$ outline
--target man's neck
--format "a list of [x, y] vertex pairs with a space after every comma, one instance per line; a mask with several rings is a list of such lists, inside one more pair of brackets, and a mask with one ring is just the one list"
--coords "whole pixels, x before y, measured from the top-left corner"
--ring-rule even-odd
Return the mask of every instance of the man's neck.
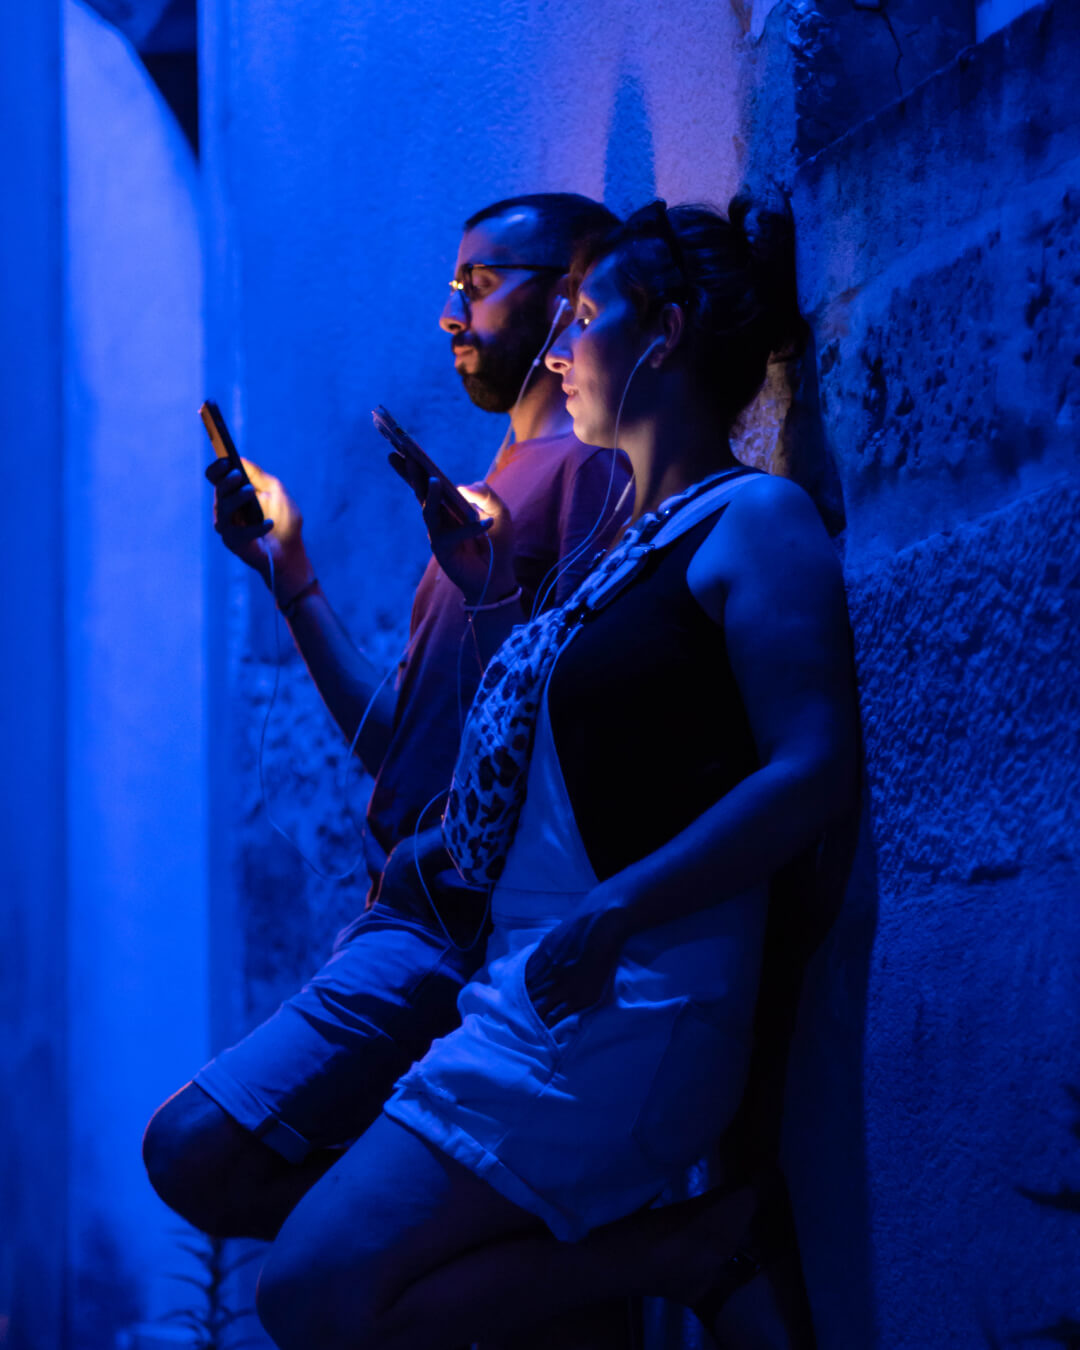
[[535, 372], [525, 393], [510, 414], [515, 442], [565, 435], [572, 431], [572, 419], [566, 410], [560, 380], [544, 367]]

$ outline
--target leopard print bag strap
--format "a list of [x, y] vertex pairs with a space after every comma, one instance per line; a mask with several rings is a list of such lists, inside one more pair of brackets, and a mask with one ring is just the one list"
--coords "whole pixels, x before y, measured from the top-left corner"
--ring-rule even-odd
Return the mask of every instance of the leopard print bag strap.
[[562, 647], [589, 613], [608, 603], [632, 581], [653, 549], [665, 546], [717, 508], [720, 498], [743, 480], [727, 474], [706, 481], [664, 504], [657, 513], [642, 517], [563, 605], [515, 629], [486, 668], [467, 718], [442, 823], [445, 846], [461, 876], [479, 889], [492, 887], [502, 873], [524, 800], [538, 713], [548, 677]]

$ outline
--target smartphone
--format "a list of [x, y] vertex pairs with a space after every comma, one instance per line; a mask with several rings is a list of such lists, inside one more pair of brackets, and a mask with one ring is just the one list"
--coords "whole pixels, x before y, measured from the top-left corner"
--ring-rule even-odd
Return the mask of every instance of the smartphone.
[[478, 514], [474, 507], [464, 498], [455, 485], [396, 421], [382, 405], [372, 411], [374, 425], [391, 444], [396, 452], [421, 474], [425, 481], [435, 477], [442, 487], [442, 507], [456, 524], [471, 524], [477, 522]]
[[[232, 469], [240, 472], [245, 484], [250, 482], [225, 421], [216, 403], [208, 400], [200, 406], [199, 413], [217, 457], [228, 460]], [[265, 518], [257, 498], [250, 501], [233, 513], [232, 524], [246, 526], [261, 524]]]

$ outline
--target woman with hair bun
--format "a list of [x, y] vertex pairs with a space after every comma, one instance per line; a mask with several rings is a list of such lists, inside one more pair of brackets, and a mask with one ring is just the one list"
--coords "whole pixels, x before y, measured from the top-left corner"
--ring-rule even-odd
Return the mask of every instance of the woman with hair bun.
[[[745, 1086], [770, 877], [852, 807], [856, 778], [856, 718], [842, 571], [813, 504], [794, 483], [743, 468], [730, 453], [729, 428], [762, 384], [770, 355], [801, 346], [790, 212], [761, 209], [740, 194], [724, 216], [705, 207], [649, 204], [581, 259], [573, 319], [548, 352], [581, 441], [624, 449], [635, 471], [632, 525], [564, 606], [512, 631], [490, 663], [468, 719], [443, 826], [447, 850], [467, 880], [493, 886], [487, 962], [458, 1001], [464, 1022], [401, 1078], [379, 1121], [304, 1199], [283, 1227], [261, 1282], [260, 1312], [282, 1347], [457, 1347], [626, 1293], [654, 1293], [695, 1305], [714, 1330], [728, 1294], [759, 1271], [777, 1206], [766, 1184], [643, 1210], [722, 1134]], [[507, 622], [498, 602], [514, 589], [506, 545], [513, 523], [493, 495], [476, 493], [491, 529], [444, 532], [434, 485], [424, 508], [435, 552], [474, 610], [479, 639], [490, 648]], [[775, 1313], [773, 1327], [724, 1345], [809, 1345], [809, 1328]]]

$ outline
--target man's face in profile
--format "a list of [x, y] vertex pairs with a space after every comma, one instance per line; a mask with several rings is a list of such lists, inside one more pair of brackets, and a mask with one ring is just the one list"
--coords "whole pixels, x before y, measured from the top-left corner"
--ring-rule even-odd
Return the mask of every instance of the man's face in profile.
[[551, 320], [553, 287], [566, 266], [542, 238], [535, 208], [513, 208], [505, 214], [479, 222], [462, 237], [454, 276], [457, 284], [443, 310], [439, 325], [450, 334], [455, 366], [473, 403], [488, 412], [508, 412], [514, 406], [519, 390], [546, 337]]

